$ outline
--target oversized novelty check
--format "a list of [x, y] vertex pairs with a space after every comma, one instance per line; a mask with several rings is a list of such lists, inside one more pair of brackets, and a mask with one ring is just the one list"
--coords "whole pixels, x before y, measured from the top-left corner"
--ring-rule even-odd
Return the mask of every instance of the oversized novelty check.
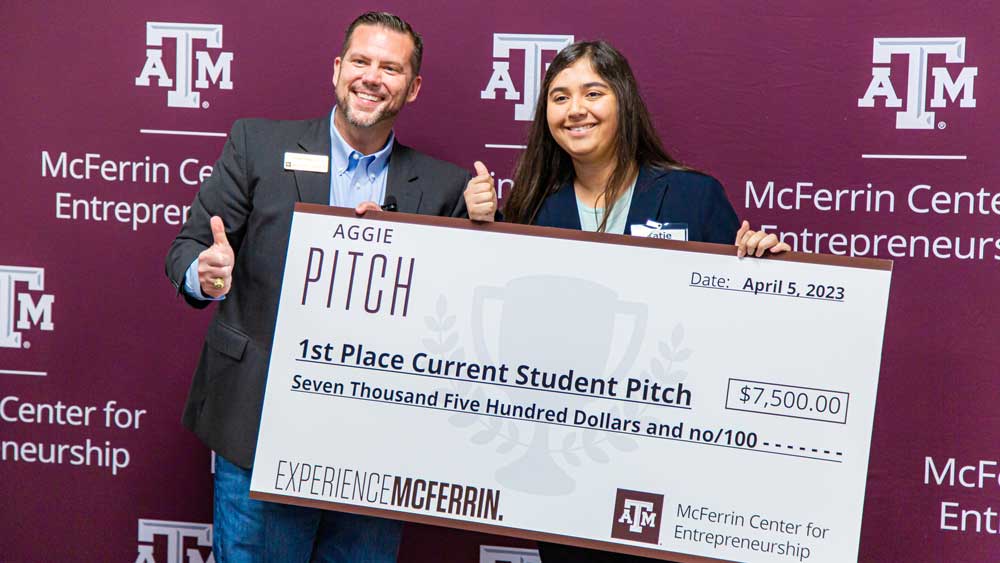
[[292, 226], [251, 487], [252, 497], [684, 561], [833, 562], [856, 561], [891, 267], [888, 261], [797, 254], [775, 259], [736, 259], [733, 247], [509, 225], [475, 226], [469, 221], [378, 213], [357, 219], [351, 210], [299, 205]]

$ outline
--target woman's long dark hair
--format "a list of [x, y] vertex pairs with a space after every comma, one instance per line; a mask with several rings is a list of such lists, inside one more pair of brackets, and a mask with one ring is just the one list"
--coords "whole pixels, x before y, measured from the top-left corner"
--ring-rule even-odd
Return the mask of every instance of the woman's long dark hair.
[[559, 73], [579, 60], [586, 59], [590, 61], [595, 72], [610, 85], [617, 99], [618, 128], [615, 138], [616, 147], [615, 156], [617, 162], [602, 195], [605, 206], [604, 218], [598, 230], [604, 231], [612, 206], [624, 190], [627, 177], [636, 171], [636, 165], [668, 169], [685, 169], [682, 165], [667, 154], [656, 133], [646, 106], [638, 92], [638, 86], [628, 62], [621, 53], [605, 41], [575, 42], [559, 52], [547, 70], [537, 102], [526, 149], [518, 161], [515, 173], [514, 188], [505, 203], [504, 212], [506, 220], [517, 223], [533, 223], [544, 199], [574, 178], [574, 170], [571, 158], [553, 139], [547, 123], [548, 92], [554, 79]]

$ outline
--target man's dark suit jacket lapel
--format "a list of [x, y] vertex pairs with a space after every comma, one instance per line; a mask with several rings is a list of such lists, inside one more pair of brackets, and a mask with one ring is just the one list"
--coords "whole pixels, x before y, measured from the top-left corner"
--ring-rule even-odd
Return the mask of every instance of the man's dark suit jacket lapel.
[[[669, 173], [666, 171], [643, 167], [639, 173], [634, 190], [625, 228], [625, 234], [629, 234], [631, 224], [645, 224], [648, 219], [655, 219], [661, 215], [661, 207], [669, 186], [661, 178]], [[572, 184], [566, 184], [551, 196], [551, 205], [544, 224], [549, 226], [582, 230], [577, 202]]]
[[417, 213], [423, 192], [419, 182], [419, 175], [413, 167], [413, 150], [395, 141], [390, 159], [386, 187], [386, 200], [391, 196], [395, 197], [399, 212], [406, 213]]
[[[416, 213], [420, 203], [422, 190], [417, 183], [419, 176], [413, 169], [412, 149], [395, 141], [390, 159], [386, 187], [386, 199], [391, 195], [396, 199], [399, 212]], [[300, 202], [329, 205], [330, 201], [331, 170], [324, 174], [304, 171], [294, 171]], [[329, 157], [331, 152], [330, 127], [330, 117], [314, 123], [299, 140], [297, 145], [307, 153]]]
[[330, 117], [314, 121], [298, 142], [299, 147], [309, 154], [324, 156], [328, 159], [328, 172], [323, 174], [314, 172], [296, 170], [294, 173], [300, 202], [329, 205], [332, 165], [329, 159], [331, 153], [330, 138]]

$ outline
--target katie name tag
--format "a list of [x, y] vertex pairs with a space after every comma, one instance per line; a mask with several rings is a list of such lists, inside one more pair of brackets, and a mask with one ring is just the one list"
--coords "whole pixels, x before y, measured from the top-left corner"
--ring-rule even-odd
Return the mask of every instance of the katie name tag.
[[630, 235], [639, 237], [686, 241], [688, 240], [688, 223], [659, 223], [651, 220], [647, 220], [646, 224], [634, 224], [630, 226]]
[[329, 157], [324, 155], [318, 155], [299, 153], [285, 152], [283, 161], [285, 170], [291, 170], [322, 173], [327, 173], [329, 169]]

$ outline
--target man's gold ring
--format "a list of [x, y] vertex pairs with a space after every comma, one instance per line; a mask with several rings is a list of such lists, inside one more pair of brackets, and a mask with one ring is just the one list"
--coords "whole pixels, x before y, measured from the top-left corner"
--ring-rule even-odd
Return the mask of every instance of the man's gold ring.
[[225, 284], [224, 280], [221, 278], [215, 278], [212, 282], [213, 287], [216, 289], [220, 289], [224, 288]]

